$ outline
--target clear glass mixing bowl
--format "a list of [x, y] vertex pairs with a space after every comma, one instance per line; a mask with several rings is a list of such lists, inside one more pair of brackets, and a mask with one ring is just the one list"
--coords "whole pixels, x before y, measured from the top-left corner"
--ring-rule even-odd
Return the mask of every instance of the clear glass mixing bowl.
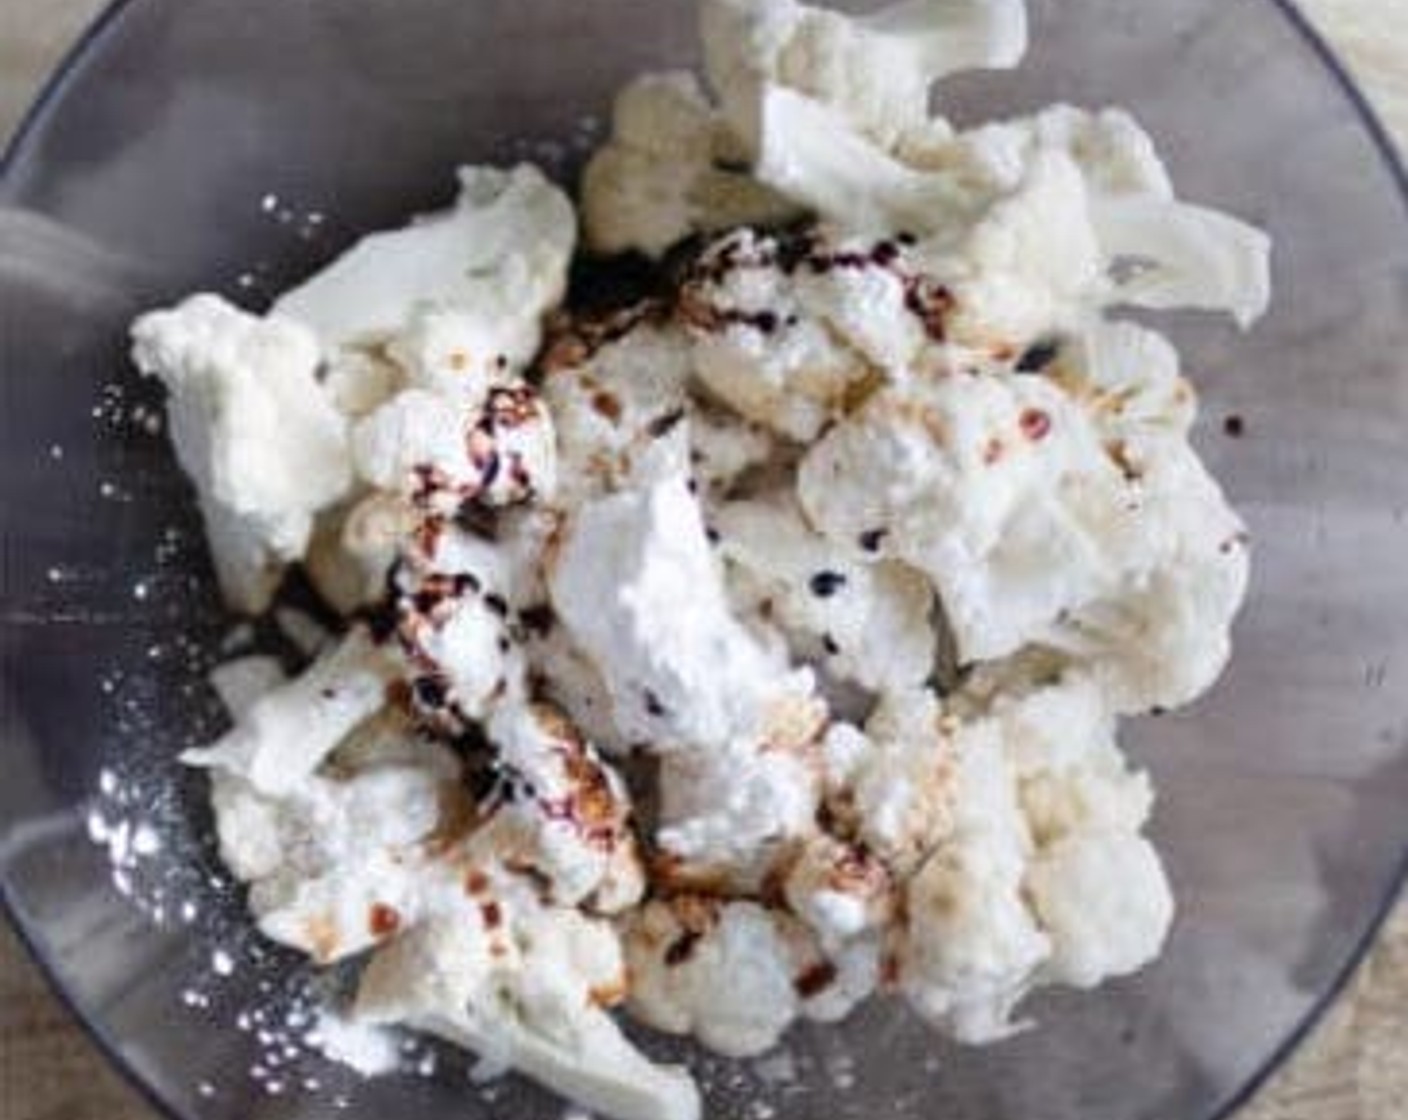
[[[124, 363], [124, 325], [135, 309], [207, 286], [254, 305], [365, 230], [447, 199], [456, 162], [533, 156], [569, 172], [617, 84], [640, 69], [690, 61], [694, 22], [688, 0], [137, 0], [115, 7], [83, 44], [16, 140], [0, 175], [0, 298], [3, 332], [0, 882], [16, 923], [98, 1040], [175, 1117], [244, 1120], [326, 1116], [334, 1103], [348, 1119], [557, 1116], [560, 1105], [517, 1081], [475, 1090], [461, 1061], [444, 1054], [434, 1070], [361, 1085], [295, 1045], [302, 975], [287, 956], [258, 946], [210, 852], [206, 811], [173, 753], [219, 725], [201, 675], [227, 627], [214, 597], [187, 488], [150, 416], [157, 400]], [[1132, 725], [1127, 736], [1161, 790], [1156, 830], [1181, 898], [1181, 915], [1165, 959], [1137, 978], [1096, 994], [1042, 998], [1030, 1008], [1042, 1027], [989, 1050], [962, 1050], [938, 1041], [894, 1006], [877, 1006], [840, 1030], [797, 1030], [783, 1058], [743, 1065], [702, 1061], [713, 1117], [855, 1120], [1206, 1120], [1236, 1104], [1304, 1029], [1359, 953], [1404, 872], [1408, 794], [1408, 243], [1403, 176], [1355, 93], [1291, 9], [1269, 0], [1036, 0], [1031, 63], [1016, 75], [975, 76], [949, 84], [943, 98], [964, 121], [1061, 100], [1129, 105], [1159, 138], [1185, 194], [1263, 223], [1277, 238], [1275, 313], [1250, 337], [1196, 315], [1173, 324], [1205, 399], [1201, 445], [1255, 529], [1255, 582], [1228, 677], [1194, 712]]]

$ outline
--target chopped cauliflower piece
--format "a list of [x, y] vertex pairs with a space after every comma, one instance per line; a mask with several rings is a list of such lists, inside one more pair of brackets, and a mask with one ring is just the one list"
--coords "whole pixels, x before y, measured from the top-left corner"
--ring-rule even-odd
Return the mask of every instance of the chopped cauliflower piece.
[[1000, 737], [993, 725], [981, 725], [966, 732], [957, 760], [957, 784], [952, 801], [954, 820], [952, 836], [920, 869], [909, 884], [906, 896], [908, 923], [899, 958], [899, 985], [916, 1009], [966, 1043], [997, 1039], [1010, 1032], [1010, 1011], [1033, 983], [1035, 972], [1051, 955], [1050, 942], [1023, 900], [1023, 883], [1033, 844], [1018, 800], [1016, 783]]
[[631, 805], [622, 780], [559, 712], [543, 704], [497, 710], [487, 724], [488, 735], [498, 750], [502, 783], [488, 828], [493, 834], [492, 851], [509, 863], [530, 865], [545, 877], [554, 904], [572, 906], [587, 902], [600, 912], [616, 912], [636, 904], [644, 890], [644, 876], [630, 822]]
[[695, 368], [702, 383], [722, 401], [748, 419], [796, 440], [812, 440], [830, 417], [839, 412], [849, 394], [866, 378], [869, 370], [861, 354], [840, 342], [822, 319], [804, 312], [786, 273], [777, 266], [778, 242], [744, 230], [712, 245], [694, 267], [681, 293], [681, 312], [692, 339]]
[[928, 574], [937, 589], [963, 661], [986, 660], [1015, 651], [1064, 609], [1091, 601], [1116, 579], [1097, 543], [1096, 532], [1120, 528], [1126, 484], [1083, 418], [1056, 388], [1041, 378], [953, 372], [907, 389], [884, 390], [812, 448], [799, 469], [799, 496], [809, 519], [832, 540], [851, 542], [866, 534], [879, 534], [881, 550]]
[[181, 758], [187, 764], [230, 772], [248, 781], [255, 790], [275, 796], [291, 793], [312, 776], [324, 759], [359, 725], [385, 707], [388, 685], [395, 679], [396, 663], [373, 643], [363, 627], [358, 627], [301, 675], [257, 698], [223, 737], [209, 747], [187, 751]]
[[934, 594], [922, 576], [893, 561], [870, 562], [859, 545], [845, 548], [811, 530], [791, 496], [773, 494], [721, 505], [712, 521], [721, 537], [721, 551], [730, 564], [730, 590], [735, 599], [742, 597], [756, 609], [765, 602], [773, 619], [806, 642], [798, 651], [836, 676], [878, 692], [920, 685], [932, 674], [937, 642], [929, 618]]
[[511, 580], [503, 554], [493, 545], [450, 523], [430, 520], [405, 549], [391, 579], [396, 635], [410, 682], [410, 703], [431, 725], [454, 734], [489, 716], [498, 707], [524, 695], [524, 662], [512, 636], [506, 594]]
[[796, 208], [742, 171], [730, 169], [738, 145], [715, 109], [709, 105], [694, 76], [684, 71], [644, 75], [625, 87], [616, 99], [611, 140], [594, 154], [582, 177], [582, 214], [587, 243], [598, 252], [615, 253], [633, 249], [655, 257], [693, 233], [715, 231], [741, 225], [772, 224], [796, 216]]
[[863, 737], [852, 729], [832, 731], [826, 744], [828, 807], [835, 820], [899, 875], [910, 875], [954, 828], [955, 746], [938, 700], [926, 689], [885, 695], [867, 722]]
[[370, 766], [345, 777], [313, 776], [283, 795], [263, 792], [238, 773], [220, 770], [212, 773], [212, 798], [222, 859], [238, 878], [250, 885], [249, 903], [264, 934], [326, 963], [359, 953], [413, 920], [422, 908], [422, 843], [440, 826], [442, 810], [457, 783], [457, 766], [445, 751], [421, 745], [415, 762], [391, 762]]
[[846, 228], [863, 233], [904, 230], [927, 236], [921, 250], [935, 279], [953, 285], [959, 310], [951, 330], [960, 341], [995, 340], [1018, 344], [1078, 320], [1083, 311], [1121, 304], [1161, 309], [1187, 307], [1227, 311], [1245, 328], [1263, 313], [1269, 300], [1269, 239], [1258, 230], [1225, 215], [1179, 202], [1164, 193], [1167, 182], [1147, 159], [1132, 155], [1121, 166], [1089, 147], [1081, 129], [1050, 123], [940, 143], [936, 170], [909, 167], [853, 132], [828, 107], [780, 87], [764, 95], [762, 145], [756, 174], [766, 183]]
[[938, 79], [963, 70], [1015, 67], [1026, 50], [1027, 19], [1021, 0], [907, 0], [860, 18], [787, 0], [703, 0], [701, 26], [707, 72], [730, 123], [751, 151], [758, 147], [760, 102], [771, 84], [804, 94], [831, 108], [851, 127], [883, 147], [892, 146], [905, 131], [928, 123], [930, 86]]
[[1111, 977], [1131, 974], [1152, 961], [1160, 952], [1173, 916], [1173, 898], [1157, 854], [1146, 839], [1132, 832], [1079, 832], [1062, 838], [1041, 852], [1028, 872], [1027, 887], [1035, 912], [1052, 942], [1052, 955], [1044, 968], [1044, 977], [1050, 981], [1090, 989]]
[[901, 956], [901, 986], [922, 1011], [970, 1041], [1003, 1035], [1015, 1003], [1032, 987], [1053, 982], [1088, 987], [1143, 966], [1159, 952], [1172, 918], [1172, 900], [1161, 864], [1141, 832], [1152, 800], [1146, 776], [1130, 771], [1115, 742], [1115, 720], [1096, 677], [1072, 672], [1051, 685], [1034, 685], [1023, 695], [998, 695], [987, 711], [957, 730], [958, 787], [954, 801], [956, 828], [909, 884], [910, 929]]
[[679, 475], [584, 504], [569, 521], [565, 537], [552, 559], [548, 578], [555, 609], [577, 643], [598, 667], [611, 694], [615, 721], [629, 741], [653, 743], [657, 749], [722, 746], [739, 737], [756, 742], [773, 708], [809, 691], [809, 674], [777, 663], [729, 612], [719, 563], [711, 553], [698, 504]]
[[[576, 222], [570, 200], [535, 168], [523, 165], [508, 171], [487, 167], [466, 167], [459, 172], [460, 194], [452, 209], [427, 216], [402, 229], [371, 234], [338, 257], [333, 263], [275, 302], [274, 314], [304, 323], [318, 334], [326, 351], [383, 339], [404, 329], [423, 305], [463, 311], [473, 329], [490, 329], [492, 342], [484, 353], [477, 348], [465, 355], [469, 366], [532, 353], [541, 316], [560, 301], [565, 289], [567, 265], [575, 244]], [[416, 342], [407, 341], [410, 352], [422, 352]], [[411, 366], [424, 378], [426, 370], [414, 361]]]
[[374, 1023], [402, 1023], [428, 1031], [534, 1078], [585, 1107], [624, 1120], [699, 1120], [700, 1104], [697, 1089], [682, 1068], [653, 1065], [630, 1044], [602, 1006], [616, 1001], [625, 985], [620, 948], [611, 927], [569, 909], [544, 906], [527, 886], [508, 874], [492, 871], [471, 871], [468, 878], [477, 893], [380, 950], [363, 976], [356, 1004], [357, 1018]]
[[549, 368], [541, 390], [557, 431], [560, 486], [556, 500], [568, 506], [620, 489], [641, 476], [643, 465], [654, 456], [679, 468], [684, 466], [670, 439], [687, 414], [689, 397], [685, 386], [691, 374], [689, 347], [677, 334], [644, 322], [619, 340], [610, 341], [576, 361], [564, 361]]
[[676, 1034], [692, 1034], [714, 1051], [737, 1058], [759, 1054], [773, 1047], [799, 1011], [793, 953], [772, 914], [757, 903], [746, 901], [723, 902], [702, 896], [680, 895], [669, 901], [651, 900], [633, 915], [624, 935], [625, 958], [632, 983], [628, 1006], [638, 1018], [657, 1029]]
[[415, 388], [402, 391], [358, 424], [352, 436], [353, 453], [359, 475], [373, 487], [402, 493], [420, 506], [451, 514], [466, 500], [497, 507], [551, 494], [556, 484], [556, 445], [550, 414], [534, 390], [522, 382], [489, 388], [480, 405], [468, 413], [457, 410], [452, 401], [437, 393]]
[[351, 483], [345, 423], [316, 380], [317, 347], [313, 336], [293, 321], [249, 315], [214, 295], [194, 295], [172, 309], [145, 314], [132, 325], [133, 359], [142, 373], [159, 378], [167, 389], [170, 431], [180, 465], [195, 484], [222, 591], [233, 608], [255, 614], [268, 607], [286, 564], [302, 558], [312, 530], [314, 514], [340, 499]]
[[660, 777], [660, 825], [656, 838], [664, 865], [656, 872], [672, 883], [741, 891], [756, 890], [791, 841], [814, 833], [820, 797], [820, 770], [807, 746], [742, 743], [712, 750], [674, 752], [662, 759]]

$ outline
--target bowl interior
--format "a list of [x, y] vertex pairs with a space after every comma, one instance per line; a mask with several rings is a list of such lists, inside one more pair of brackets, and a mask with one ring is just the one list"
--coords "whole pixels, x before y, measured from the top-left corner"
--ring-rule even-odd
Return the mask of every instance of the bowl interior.
[[[178, 749], [219, 729], [220, 714], [202, 679], [230, 626], [215, 600], [195, 514], [159, 429], [159, 399], [124, 363], [124, 325], [135, 310], [202, 286], [255, 307], [363, 231], [447, 199], [456, 162], [536, 158], [566, 177], [598, 131], [612, 90], [637, 70], [691, 62], [694, 24], [689, 0], [378, 0], [293, 4], [280, 0], [131, 0], [89, 42], [14, 146], [0, 180], [0, 306], [4, 306], [0, 537], [4, 543], [0, 660], [0, 883], [21, 927], [90, 1025], [153, 1094], [180, 1116], [251, 1120], [323, 1115], [334, 1100], [348, 1118], [556, 1116], [559, 1105], [515, 1080], [476, 1089], [456, 1056], [417, 1051], [420, 1071], [362, 1085], [298, 1045], [310, 981], [288, 956], [258, 944], [241, 921], [238, 895], [213, 860], [199, 790], [173, 763]], [[965, 77], [942, 90], [944, 107], [965, 122], [1058, 100], [1132, 107], [1162, 144], [1183, 195], [1263, 223], [1277, 239], [1275, 311], [1250, 337], [1197, 315], [1167, 320], [1205, 399], [1200, 444], [1254, 529], [1256, 570], [1230, 673], [1195, 711], [1130, 725], [1125, 736], [1161, 791], [1156, 828], [1182, 903], [1167, 956], [1143, 975], [1094, 995], [1044, 997], [1029, 1008], [1043, 1028], [981, 1052], [944, 1045], [896, 1008], [875, 1006], [842, 1029], [796, 1030], [782, 1054], [746, 1065], [697, 1059], [716, 1117], [1040, 1120], [1204, 1120], [1237, 1099], [1335, 986], [1402, 875], [1408, 795], [1408, 523], [1404, 498], [1408, 464], [1408, 231], [1400, 178], [1349, 90], [1278, 2], [1034, 0], [1031, 61], [1018, 74]]]

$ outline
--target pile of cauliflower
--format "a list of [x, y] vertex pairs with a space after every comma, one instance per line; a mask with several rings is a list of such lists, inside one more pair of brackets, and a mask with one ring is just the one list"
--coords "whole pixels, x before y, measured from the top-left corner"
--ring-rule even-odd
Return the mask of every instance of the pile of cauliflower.
[[619, 94], [610, 138], [584, 172], [580, 211], [587, 250], [670, 258], [668, 291], [591, 314], [563, 304], [579, 230], [572, 202], [533, 167], [462, 169], [455, 207], [364, 240], [259, 316], [204, 294], [136, 321], [135, 363], [166, 384], [175, 452], [195, 486], [223, 593], [239, 612], [268, 611], [289, 566], [299, 564], [347, 629], [296, 678], [265, 657], [234, 661], [214, 674], [234, 725], [185, 761], [209, 771], [221, 851], [264, 933], [321, 963], [365, 959], [353, 1017], [436, 1032], [622, 1120], [693, 1120], [700, 1097], [684, 1070], [652, 1064], [621, 1035], [610, 1008], [738, 1057], [767, 1051], [798, 1018], [839, 1021], [874, 993], [896, 994], [949, 1035], [975, 1043], [1007, 1035], [1022, 996], [1046, 984], [1086, 988], [1139, 968], [1159, 954], [1174, 908], [1159, 858], [1142, 833], [1153, 794], [1116, 745], [1118, 717], [1188, 704], [1220, 674], [1247, 579], [1246, 532], [1188, 443], [1196, 398], [1169, 343], [1109, 309], [1202, 307], [1250, 324], [1268, 303], [1268, 239], [1235, 219], [1179, 201], [1149, 139], [1125, 112], [1057, 108], [961, 132], [929, 110], [931, 83], [958, 70], [1015, 66], [1027, 41], [1021, 0], [913, 0], [859, 19], [785, 0], [702, 0], [708, 93], [689, 73], [647, 74]]

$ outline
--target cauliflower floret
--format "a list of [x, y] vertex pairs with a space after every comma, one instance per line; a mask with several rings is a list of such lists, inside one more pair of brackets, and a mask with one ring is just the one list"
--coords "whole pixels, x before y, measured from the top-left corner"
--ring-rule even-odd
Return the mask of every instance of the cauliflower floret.
[[926, 573], [937, 589], [963, 661], [983, 660], [1008, 654], [1030, 640], [1061, 611], [1093, 600], [1117, 579], [1101, 542], [1126, 532], [1128, 484], [1070, 401], [1044, 378], [955, 372], [903, 390], [884, 390], [814, 446], [801, 463], [798, 495], [812, 523], [833, 540], [852, 542], [867, 534], [883, 551]]
[[756, 890], [790, 841], [814, 833], [821, 792], [820, 768], [809, 741], [819, 731], [819, 711], [799, 724], [801, 743], [730, 743], [726, 749], [675, 752], [663, 758], [659, 775], [660, 823], [656, 840], [663, 857], [656, 874], [673, 884], [739, 891]]
[[823, 752], [827, 766], [827, 804], [835, 821], [900, 875], [909, 875], [954, 828], [955, 748], [951, 729], [935, 696], [926, 689], [886, 694], [867, 722], [863, 737], [853, 729], [839, 727], [829, 732]]
[[469, 897], [458, 891], [438, 915], [379, 950], [362, 977], [356, 1004], [357, 1018], [374, 1023], [402, 1023], [437, 1035], [518, 1070], [589, 1109], [624, 1120], [699, 1120], [700, 1106], [697, 1089], [682, 1068], [653, 1065], [632, 1046], [603, 1008], [618, 1000], [626, 985], [619, 943], [610, 926], [569, 909], [544, 906], [527, 884], [493, 866], [470, 869], [465, 879]]
[[[523, 165], [507, 171], [488, 167], [461, 168], [459, 197], [452, 209], [424, 217], [402, 229], [368, 235], [299, 287], [284, 294], [274, 305], [274, 313], [305, 323], [315, 331], [329, 354], [345, 346], [386, 339], [407, 327], [416, 311], [426, 305], [464, 312], [456, 326], [469, 324], [469, 339], [485, 332], [482, 343], [466, 349], [467, 368], [475, 370], [498, 359], [529, 355], [536, 347], [540, 318], [562, 298], [577, 231], [571, 201], [535, 168]], [[426, 352], [414, 329], [402, 352], [417, 358]], [[440, 381], [435, 371], [418, 361], [407, 362], [414, 376]]]
[[1068, 673], [1055, 685], [1037, 688], [1022, 698], [1000, 697], [991, 710], [1017, 778], [1019, 797], [1037, 848], [1025, 880], [1032, 907], [1051, 940], [1054, 955], [1043, 969], [1043, 980], [1090, 988], [1107, 977], [1133, 972], [1157, 956], [1172, 919], [1173, 901], [1158, 855], [1138, 833], [1149, 817], [1153, 796], [1146, 774], [1131, 771], [1115, 740], [1116, 722], [1097, 679], [1084, 673]]
[[696, 372], [705, 386], [741, 415], [796, 440], [810, 441], [831, 416], [839, 412], [848, 395], [867, 377], [868, 368], [860, 353], [840, 343], [824, 322], [802, 310], [787, 273], [778, 266], [778, 241], [744, 230], [715, 242], [696, 262], [681, 291], [680, 314], [692, 337]]
[[[782, 88], [768, 88], [762, 100], [763, 135], [757, 174], [761, 180], [855, 234], [904, 230], [925, 236], [920, 249], [934, 280], [953, 285], [959, 311], [950, 326], [957, 341], [1022, 344], [1094, 310], [1118, 304], [1157, 308], [1192, 307], [1228, 311], [1245, 327], [1262, 314], [1269, 300], [1269, 239], [1258, 230], [1225, 215], [1185, 204], [1158, 193], [1165, 184], [1149, 169], [1116, 173], [1098, 162], [1083, 168], [1079, 130], [1037, 129], [1040, 142], [1023, 145], [1023, 131], [1009, 131], [1003, 143], [990, 136], [941, 147], [948, 162], [936, 170], [916, 170], [849, 130], [843, 120], [819, 103]], [[1113, 184], [1152, 188], [1140, 193], [1110, 193]]]
[[348, 616], [381, 600], [387, 592], [387, 576], [396, 560], [402, 543], [424, 522], [424, 515], [399, 496], [386, 493], [371, 493], [320, 514], [304, 560], [305, 571], [321, 598], [340, 613]]
[[486, 731], [497, 750], [497, 766], [504, 782], [491, 809], [489, 849], [510, 865], [530, 865], [545, 877], [555, 905], [589, 904], [600, 912], [615, 912], [636, 904], [644, 890], [644, 875], [630, 821], [631, 805], [622, 780], [559, 712], [542, 704], [501, 708], [489, 720]]
[[1054, 620], [1039, 640], [1090, 666], [1102, 682], [1112, 705], [1123, 714], [1175, 708], [1190, 703], [1214, 684], [1230, 656], [1230, 626], [1245, 599], [1249, 574], [1246, 526], [1228, 504], [1220, 488], [1190, 447], [1182, 443], [1142, 449], [1131, 439], [1131, 457], [1139, 466], [1140, 504], [1136, 514], [1142, 531], [1118, 588]]
[[555, 436], [549, 411], [530, 386], [519, 382], [489, 388], [479, 406], [468, 413], [441, 394], [414, 388], [401, 392], [357, 425], [351, 443], [359, 475], [374, 487], [403, 494], [420, 507], [452, 515], [463, 502], [473, 500], [494, 507], [550, 496], [556, 485], [557, 469]]
[[652, 1027], [672, 1034], [692, 1034], [707, 1047], [730, 1057], [754, 1056], [771, 1048], [799, 1013], [794, 956], [772, 913], [750, 901], [722, 902], [701, 896], [679, 895], [669, 901], [651, 900], [631, 917], [624, 934], [625, 958], [632, 982], [628, 1005], [633, 1014]]
[[730, 565], [730, 593], [750, 604], [771, 603], [771, 614], [784, 628], [806, 640], [801, 653], [815, 657], [830, 673], [878, 692], [923, 684], [934, 666], [936, 639], [929, 621], [933, 594], [923, 577], [894, 561], [867, 562], [861, 548], [845, 548], [812, 532], [791, 497], [777, 494], [721, 505], [712, 520], [721, 537], [721, 551]]
[[[1085, 410], [1108, 447], [1116, 448], [1123, 457], [1164, 441], [1187, 438], [1196, 415], [1196, 394], [1191, 384], [1181, 376], [1179, 356], [1169, 342], [1156, 332], [1127, 321], [1094, 321], [1086, 324], [1070, 342], [1052, 351], [1052, 362], [1042, 371]], [[1136, 468], [1138, 464], [1127, 462], [1127, 468]]]
[[415, 919], [422, 910], [422, 844], [440, 825], [443, 807], [454, 799], [459, 767], [444, 749], [418, 744], [414, 761], [380, 763], [341, 777], [311, 776], [283, 795], [265, 793], [240, 774], [219, 769], [212, 774], [212, 800], [222, 858], [235, 876], [250, 885], [249, 903], [263, 934], [325, 963], [359, 953]]
[[345, 422], [314, 378], [319, 356], [314, 338], [294, 321], [248, 315], [214, 295], [195, 295], [172, 309], [145, 314], [132, 325], [133, 359], [142, 373], [159, 378], [167, 389], [170, 430], [179, 463], [195, 485], [222, 591], [234, 608], [254, 614], [268, 607], [286, 564], [302, 558], [312, 530], [314, 514], [339, 500], [352, 483]]
[[921, 1010], [965, 1039], [979, 1040], [1004, 1034], [1012, 1007], [1034, 985], [1054, 982], [1089, 987], [1110, 976], [1134, 971], [1158, 955], [1172, 917], [1172, 898], [1158, 857], [1140, 834], [1152, 800], [1146, 776], [1130, 771], [1115, 742], [1115, 720], [1096, 677], [1069, 671], [1052, 685], [1013, 679], [1011, 691], [975, 705], [980, 714], [956, 730], [958, 769], [954, 831], [909, 885], [907, 940], [901, 954], [901, 985]]
[[324, 390], [332, 404], [351, 421], [360, 420], [384, 404], [405, 386], [405, 372], [378, 347], [350, 347], [338, 350], [325, 358], [321, 379]]
[[582, 177], [582, 213], [587, 242], [598, 252], [613, 253], [634, 249], [655, 257], [693, 233], [714, 231], [741, 225], [770, 224], [795, 216], [795, 207], [744, 173], [727, 167], [736, 157], [736, 144], [716, 111], [708, 104], [693, 75], [684, 71], [644, 75], [626, 86], [616, 99], [611, 140], [595, 153]]
[[987, 1042], [1008, 1035], [1011, 1010], [1033, 983], [1036, 971], [1051, 955], [1051, 944], [1023, 900], [1024, 875], [1032, 854], [1032, 840], [1017, 797], [1016, 782], [997, 727], [980, 724], [966, 731], [957, 758], [957, 785], [952, 802], [955, 827], [949, 840], [926, 862], [908, 885], [906, 899], [907, 925], [898, 957], [900, 989], [924, 1016], [965, 1042]]
[[827, 955], [837, 956], [858, 939], [883, 932], [894, 917], [897, 901], [895, 880], [888, 868], [866, 846], [845, 843], [831, 836], [822, 834], [809, 839], [783, 879], [783, 895], [790, 909], [808, 926]]
[[729, 612], [720, 567], [710, 550], [697, 502], [682, 475], [672, 475], [644, 486], [584, 504], [568, 521], [565, 535], [549, 563], [548, 580], [555, 609], [576, 643], [600, 671], [612, 699], [614, 719], [627, 741], [649, 743], [659, 750], [720, 747], [733, 740], [768, 741], [768, 723], [810, 691], [810, 673], [790, 670], [767, 652]]
[[410, 698], [415, 710], [432, 725], [455, 735], [504, 704], [517, 700], [525, 691], [524, 659], [512, 636], [506, 592], [512, 581], [504, 554], [489, 542], [444, 521], [430, 520], [406, 542], [391, 581], [398, 643], [411, 681]]
[[756, 150], [759, 134], [759, 103], [767, 86], [776, 83], [807, 95], [835, 109], [853, 127], [887, 148], [907, 129], [919, 127], [928, 121], [929, 87], [938, 79], [961, 70], [1014, 67], [1025, 52], [1027, 25], [1022, 0], [928, 0], [896, 4], [861, 18], [785, 0], [705, 0], [700, 12], [706, 69], [730, 122], [750, 150]]
[[639, 478], [646, 462], [656, 458], [682, 469], [683, 449], [672, 443], [689, 408], [686, 384], [690, 375], [689, 346], [677, 333], [643, 322], [577, 361], [552, 365], [543, 384], [543, 396], [554, 418], [558, 439], [560, 489], [557, 495], [558, 504], [569, 508], [591, 498], [612, 492]]
[[1043, 979], [1089, 989], [1109, 978], [1133, 973], [1157, 957], [1173, 919], [1174, 903], [1159, 857], [1148, 841], [1135, 833], [1110, 830], [1078, 832], [1061, 838], [1038, 854], [1027, 874], [1026, 887], [1034, 910], [1052, 942], [1052, 956], [1043, 969]]
[[233, 728], [211, 746], [185, 752], [181, 757], [185, 764], [226, 771], [247, 780], [254, 789], [275, 797], [291, 793], [304, 783], [348, 734], [385, 707], [387, 687], [395, 678], [395, 660], [374, 644], [364, 627], [358, 626], [337, 646], [320, 657], [303, 674], [259, 696], [240, 717]]
[[1025, 342], [1074, 327], [1086, 309], [1107, 302], [1106, 260], [1087, 213], [1087, 190], [1079, 168], [1065, 151], [1042, 148], [1024, 165], [1022, 177], [1012, 189], [996, 197], [986, 212], [955, 245], [948, 237], [935, 238], [916, 249], [925, 271], [952, 293], [954, 309], [945, 319], [945, 332], [950, 339], [974, 347], [1022, 346]]

